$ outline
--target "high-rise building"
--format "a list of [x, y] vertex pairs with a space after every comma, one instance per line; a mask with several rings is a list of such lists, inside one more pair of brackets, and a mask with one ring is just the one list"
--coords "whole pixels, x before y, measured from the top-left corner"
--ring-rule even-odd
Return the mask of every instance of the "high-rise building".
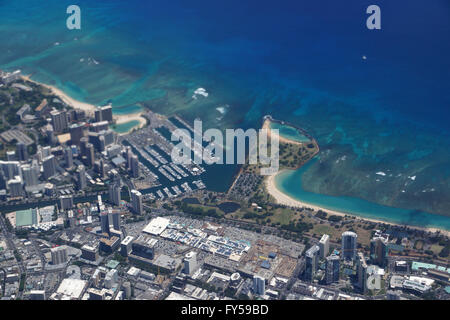
[[65, 168], [69, 169], [73, 167], [73, 152], [72, 148], [68, 146], [64, 150]]
[[105, 177], [106, 175], [107, 165], [106, 167], [105, 162], [103, 159], [99, 159], [101, 160], [96, 161], [94, 167], [95, 172], [97, 172], [101, 178]]
[[313, 279], [317, 271], [318, 267], [318, 260], [320, 252], [320, 249], [318, 245], [314, 245], [306, 251], [305, 256], [306, 257], [305, 262], [305, 280], [311, 282]]
[[132, 190], [131, 192], [132, 208], [135, 213], [139, 214], [143, 214], [143, 213], [142, 194], [137, 190]]
[[191, 251], [185, 255], [184, 262], [184, 273], [190, 275], [192, 275], [197, 269], [197, 254], [195, 251]]
[[88, 245], [84, 245], [81, 249], [81, 253], [82, 252], [81, 258], [91, 261], [97, 261], [98, 259], [98, 249], [94, 247]]
[[51, 183], [47, 183], [46, 182], [44, 191], [45, 195], [52, 197], [53, 195], [54, 197], [55, 190], [54, 185]]
[[84, 190], [87, 186], [86, 172], [85, 169], [84, 165], [79, 165], [76, 172], [77, 180], [77, 185], [79, 190]]
[[253, 289], [254, 293], [261, 296], [265, 295], [265, 280], [263, 277], [256, 275], [254, 275], [253, 278]]
[[61, 133], [61, 132], [65, 131], [68, 127], [68, 121], [67, 112], [65, 111], [59, 111], [55, 110], [50, 113], [53, 127], [55, 132]]
[[118, 279], [118, 271], [115, 269], [110, 269], [105, 276], [105, 280], [104, 283], [106, 288], [110, 289], [117, 283]]
[[339, 256], [335, 255], [331, 255], [326, 258], [326, 283], [329, 284], [340, 281], [339, 280], [340, 262]]
[[58, 246], [60, 247], [51, 248], [51, 252], [52, 264], [54, 265], [58, 265], [64, 263], [66, 263], [68, 260], [67, 251], [67, 247], [65, 246]]
[[16, 176], [16, 177], [12, 179], [7, 182], [7, 187], [9, 191], [11, 197], [21, 197], [24, 195], [23, 184], [22, 178], [20, 176]]
[[364, 256], [363, 253], [359, 252], [357, 256], [357, 269], [358, 283], [358, 287], [362, 290], [364, 294], [367, 292], [367, 280], [368, 276], [367, 269], [368, 267]]
[[111, 224], [110, 226], [110, 237], [116, 237], [120, 240], [118, 244], [117, 243], [118, 247], [120, 245], [120, 241], [122, 241], [123, 235], [122, 231], [114, 229], [114, 227], [113, 229]]
[[38, 148], [38, 158], [41, 162], [47, 157], [51, 155], [51, 148], [52, 147], [48, 146], [43, 147], [39, 145]]
[[84, 110], [76, 109], [75, 112], [75, 116], [74, 120], [78, 121], [82, 121], [85, 120], [86, 116], [86, 114]]
[[107, 174], [107, 165], [106, 165], [104, 160], [102, 158], [100, 161], [100, 173], [101, 177], [105, 177]]
[[0, 170], [0, 190], [5, 189], [6, 189], [7, 185], [7, 181], [5, 176], [2, 170]]
[[39, 176], [40, 174], [40, 168], [41, 170], [39, 163], [37, 159], [33, 159], [31, 165], [31, 169], [35, 171], [36, 175]]
[[81, 141], [81, 137], [82, 139], [85, 135], [86, 131], [86, 124], [84, 123], [75, 123], [77, 124], [72, 124], [69, 128], [71, 143], [75, 145], [79, 145]]
[[119, 210], [110, 210], [110, 223], [112, 222], [113, 229], [119, 231], [120, 231], [121, 225], [121, 215]]
[[39, 181], [38, 176], [39, 178], [39, 168], [34, 167], [34, 166], [27, 165], [25, 165], [21, 166], [22, 175], [25, 186], [30, 187], [38, 185]]
[[99, 132], [110, 129], [109, 128], [109, 124], [108, 121], [103, 121], [99, 122], [96, 122], [91, 124], [89, 130], [90, 131], [95, 132]]
[[329, 250], [329, 235], [325, 234], [324, 233], [319, 242], [320, 253], [320, 257], [322, 258], [326, 258], [328, 256]]
[[110, 105], [106, 105], [108, 106], [98, 107], [95, 111], [95, 122], [99, 122], [104, 121], [112, 122], [113, 118], [112, 110], [112, 106]]
[[105, 210], [106, 211], [102, 211], [100, 214], [101, 230], [102, 234], [107, 233], [105, 234], [109, 234], [110, 230], [109, 213], [109, 212]]
[[120, 206], [121, 198], [121, 189], [120, 182], [115, 182], [117, 183], [111, 183], [111, 185], [109, 187], [109, 202], [117, 206]]
[[2, 190], [6, 189], [7, 185], [7, 181], [5, 176], [2, 170], [0, 170], [0, 190]]
[[86, 150], [87, 150], [86, 146], [89, 142], [89, 141], [88, 137], [82, 137], [80, 140], [80, 152], [81, 156], [86, 156]]
[[19, 175], [20, 177], [20, 163], [16, 161], [1, 161], [0, 159], [0, 167], [4, 174], [5, 179], [7, 180], [12, 179], [16, 176]]
[[388, 244], [387, 239], [386, 239], [382, 237], [375, 237], [371, 240], [370, 245], [370, 259], [371, 263], [377, 265], [381, 267], [385, 267], [386, 265], [387, 260], [388, 256]]
[[43, 176], [45, 180], [46, 180], [56, 175], [57, 173], [56, 164], [56, 160], [54, 156], [53, 155], [49, 155], [49, 156], [43, 159]]
[[113, 120], [112, 106], [110, 105], [106, 105], [108, 106], [101, 107], [102, 115], [102, 121], [105, 121], [112, 122]]
[[60, 199], [60, 210], [64, 211], [67, 210], [72, 209], [74, 205], [73, 198], [71, 195], [67, 195], [65, 196], [61, 196]]
[[102, 122], [102, 113], [99, 107], [94, 111], [94, 114], [95, 122]]
[[127, 281], [122, 284], [122, 286], [124, 293], [126, 299], [129, 299], [131, 296], [131, 283]]
[[54, 130], [52, 125], [48, 124], [45, 128], [45, 134], [47, 138], [47, 143], [48, 141], [49, 145], [55, 145], [57, 141], [57, 139], [55, 135], [55, 130]]
[[132, 236], [127, 236], [121, 243], [121, 247], [120, 252], [122, 256], [127, 257], [132, 251], [132, 243], [134, 239]]
[[353, 260], [356, 258], [357, 242], [357, 234], [353, 232], [349, 231], [347, 231], [342, 234], [341, 250], [342, 252], [342, 257], [347, 260]]
[[112, 253], [118, 249], [120, 245], [120, 238], [116, 236], [112, 236], [108, 238], [101, 238], [99, 244], [99, 250], [106, 253]]
[[89, 132], [88, 134], [89, 140], [89, 142], [93, 144], [94, 148], [100, 152], [103, 152], [105, 149], [106, 148], [104, 136], [100, 133], [94, 132]]
[[11, 161], [9, 162], [15, 161], [17, 160], [16, 153], [15, 151], [11, 150], [12, 151], [8, 151], [6, 152], [7, 160], [7, 161]]
[[131, 158], [131, 173], [132, 177], [136, 178], [139, 177], [139, 161], [137, 155], [132, 155]]
[[29, 157], [27, 149], [27, 146], [22, 142], [18, 142], [16, 146], [16, 151], [17, 159], [20, 161], [27, 161]]
[[89, 142], [93, 144], [96, 149], [100, 152], [101, 152], [105, 151], [106, 147], [114, 143], [116, 134], [113, 130], [109, 129], [108, 130], [104, 130], [97, 132], [89, 132], [88, 134]]
[[87, 143], [86, 146], [86, 150], [85, 154], [87, 158], [87, 164], [91, 167], [94, 165], [95, 161], [95, 153], [93, 144], [89, 143]]
[[133, 154], [132, 150], [130, 146], [127, 146], [125, 150], [125, 155], [124, 155], [127, 162], [127, 168], [130, 169], [131, 169], [131, 159], [133, 155]]
[[157, 245], [158, 240], [144, 235], [140, 235], [133, 243], [132, 241], [132, 254], [143, 258], [151, 260], [154, 258], [155, 249], [156, 243]]

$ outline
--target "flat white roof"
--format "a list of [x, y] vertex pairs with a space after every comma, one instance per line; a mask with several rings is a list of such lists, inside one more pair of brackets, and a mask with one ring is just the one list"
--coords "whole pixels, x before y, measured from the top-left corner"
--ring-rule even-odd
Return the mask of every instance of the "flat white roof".
[[60, 285], [57, 291], [57, 293], [61, 294], [70, 299], [79, 299], [84, 289], [87, 285], [87, 281], [83, 280], [73, 279], [71, 279], [67, 278], [69, 279], [64, 279]]
[[180, 294], [175, 292], [171, 292], [168, 297], [164, 300], [196, 300], [192, 298], [185, 295]]
[[133, 276], [138, 276], [140, 274], [141, 270], [135, 267], [131, 267], [127, 272], [128, 275]]
[[87, 245], [83, 245], [81, 249], [83, 250], [92, 251], [97, 251], [95, 250], [97, 249], [92, 246]]
[[127, 245], [134, 240], [134, 237], [130, 236], [128, 236], [120, 243], [123, 245]]
[[166, 218], [158, 217], [154, 219], [143, 229], [143, 232], [154, 235], [159, 235], [166, 229], [170, 222], [170, 220]]

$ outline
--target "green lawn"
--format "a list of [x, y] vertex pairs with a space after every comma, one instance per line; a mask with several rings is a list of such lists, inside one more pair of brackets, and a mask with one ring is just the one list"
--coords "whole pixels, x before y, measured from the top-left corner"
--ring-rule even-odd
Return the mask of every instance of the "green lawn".
[[294, 216], [294, 214], [292, 210], [280, 208], [275, 210], [273, 216], [270, 217], [272, 223], [276, 223], [278, 222], [282, 225], [287, 225], [291, 221]]

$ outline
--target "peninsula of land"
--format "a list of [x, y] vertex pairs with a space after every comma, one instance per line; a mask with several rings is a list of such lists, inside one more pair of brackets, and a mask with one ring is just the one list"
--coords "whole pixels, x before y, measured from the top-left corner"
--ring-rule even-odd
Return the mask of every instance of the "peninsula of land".
[[[292, 170], [293, 168], [282, 167], [282, 170], [272, 175], [266, 177], [264, 183], [264, 187], [268, 194], [274, 199], [277, 204], [283, 205], [294, 208], [309, 208], [315, 211], [324, 211], [334, 215], [343, 216], [349, 215], [356, 216], [361, 219], [378, 223], [384, 223], [392, 225], [398, 225], [395, 223], [389, 222], [382, 220], [358, 216], [352, 213], [333, 210], [325, 208], [296, 199], [284, 193], [277, 188], [276, 177], [286, 170]], [[279, 133], [280, 146], [285, 145], [293, 145], [298, 146], [307, 144], [307, 142], [301, 142], [283, 136]], [[279, 123], [285, 123], [273, 119], [268, 115], [264, 120], [262, 128], [269, 131], [268, 135], [272, 134], [271, 129], [271, 124], [275, 121]], [[412, 228], [434, 232], [438, 231], [450, 237], [450, 233], [448, 230], [436, 228], [427, 227], [407, 226]], [[297, 167], [297, 169], [305, 164], [309, 160], [313, 158], [317, 154], [319, 150], [317, 145], [317, 152], [306, 161], [302, 161]], [[303, 131], [302, 134], [306, 134], [314, 143], [318, 143], [313, 138]], [[282, 159], [282, 155], [280, 155], [280, 160]]]

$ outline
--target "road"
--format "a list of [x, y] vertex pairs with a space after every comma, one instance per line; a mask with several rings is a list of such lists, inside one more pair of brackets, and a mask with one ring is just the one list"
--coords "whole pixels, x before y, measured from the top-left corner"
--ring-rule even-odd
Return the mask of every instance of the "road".
[[[15, 236], [16, 235], [12, 234], [8, 231], [4, 216], [0, 214], [0, 228], [4, 236], [7, 243], [8, 248], [14, 252], [17, 252], [17, 249], [15, 245], [13, 240]], [[26, 270], [21, 259], [19, 262], [16, 258], [17, 265], [19, 268], [19, 279], [22, 279], [23, 274], [24, 275], [26, 276]], [[18, 296], [19, 299], [21, 299], [23, 295], [23, 291], [19, 291]]]
[[5, 270], [2, 268], [0, 268], [0, 271], [4, 272], [3, 273], [3, 281], [2, 292], [2, 296], [6, 295], [5, 294], [6, 282], [6, 274], [7, 276], [6, 270]]

